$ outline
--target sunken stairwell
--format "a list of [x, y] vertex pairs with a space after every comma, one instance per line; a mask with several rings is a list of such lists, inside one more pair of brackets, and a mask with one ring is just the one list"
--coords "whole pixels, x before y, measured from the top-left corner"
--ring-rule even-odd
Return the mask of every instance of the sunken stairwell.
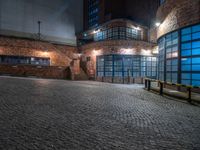
[[89, 79], [87, 75], [81, 67], [80, 69], [80, 74], [74, 76], [74, 80], [88, 80]]

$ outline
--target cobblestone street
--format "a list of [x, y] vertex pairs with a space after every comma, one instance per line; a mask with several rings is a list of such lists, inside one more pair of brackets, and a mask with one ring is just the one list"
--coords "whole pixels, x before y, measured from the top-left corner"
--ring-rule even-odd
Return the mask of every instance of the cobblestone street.
[[181, 150], [200, 150], [200, 107], [187, 104], [181, 101], [176, 101], [170, 98], [165, 98], [153, 93], [145, 91], [141, 85], [128, 85], [112, 84], [88, 81], [72, 81], [18, 78], [0, 77], [0, 149], [3, 150], [63, 150], [67, 149], [72, 150], [110, 150], [114, 149], [119, 150], [137, 150], [150, 149], [154, 150], [158, 149]]

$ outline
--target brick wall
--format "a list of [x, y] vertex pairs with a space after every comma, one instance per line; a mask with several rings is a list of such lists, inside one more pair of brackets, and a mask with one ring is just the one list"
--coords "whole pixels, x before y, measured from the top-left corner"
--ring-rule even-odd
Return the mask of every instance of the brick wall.
[[[81, 46], [80, 49], [82, 52], [82, 64], [84, 64], [83, 68], [86, 68], [86, 71], [89, 76], [89, 77], [93, 78], [95, 77], [96, 69], [96, 58], [98, 55], [113, 54], [121, 54], [140, 55], [147, 55], [151, 56], [153, 51], [156, 47], [156, 44], [153, 44], [148, 42], [133, 40], [106, 40], [108, 41], [95, 42], [85, 45]], [[90, 61], [87, 61], [88, 56], [90, 59]]]
[[58, 45], [45, 42], [36, 41], [24, 39], [15, 38], [1, 37], [0, 38], [0, 55], [8, 55], [21, 56], [43, 57], [50, 58], [51, 64], [51, 66], [69, 66], [71, 61], [75, 58], [77, 58], [76, 52], [77, 54], [77, 48], [75, 47], [62, 45]]
[[40, 66], [22, 65], [11, 65], [1, 64], [0, 67], [0, 75], [10, 75], [26, 77], [30, 77], [30, 76], [42, 78], [46, 78], [61, 79], [71, 79], [71, 73], [69, 69], [69, 67], [65, 67], [47, 66]]
[[161, 22], [162, 23], [158, 29], [157, 34], [157, 38], [158, 38], [167, 33], [175, 30], [179, 28], [194, 24], [200, 22], [200, 0], [166, 0], [166, 2], [162, 5], [159, 8], [157, 12], [157, 20]]
[[48, 67], [44, 67], [38, 68], [37, 66], [25, 65], [17, 65], [17, 67], [12, 65], [0, 65], [0, 73], [6, 74], [10, 74], [19, 76], [23, 75], [28, 76], [30, 75], [39, 77], [54, 78], [66, 78], [70, 75], [65, 70], [70, 68], [70, 69], [73, 75], [81, 73], [80, 72], [79, 57], [77, 51], [78, 51], [76, 47], [69, 46], [63, 45], [52, 44], [50, 43], [25, 39], [14, 38], [8, 37], [0, 37], [0, 55], [18, 56], [35, 57], [39, 57], [50, 58], [50, 66]]

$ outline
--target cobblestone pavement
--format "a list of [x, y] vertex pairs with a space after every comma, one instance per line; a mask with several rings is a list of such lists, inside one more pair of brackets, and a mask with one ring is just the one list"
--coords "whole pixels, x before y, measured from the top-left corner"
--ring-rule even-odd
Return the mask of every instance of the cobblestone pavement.
[[172, 100], [143, 90], [141, 85], [123, 85], [83, 81], [69, 81], [55, 80], [33, 79], [14, 78], [0, 77], [0, 150], [56, 150], [60, 149], [63, 150], [67, 149], [72, 150], [82, 150], [86, 149], [91, 150], [137, 150], [150, 149], [154, 150], [158, 149], [183, 150], [200, 150], [200, 107], [191, 105], [186, 103]]

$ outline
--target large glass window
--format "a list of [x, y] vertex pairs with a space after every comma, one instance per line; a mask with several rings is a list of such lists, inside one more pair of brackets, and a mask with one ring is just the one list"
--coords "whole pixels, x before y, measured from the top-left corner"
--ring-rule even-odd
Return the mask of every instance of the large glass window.
[[[168, 81], [168, 82], [177, 83], [177, 82], [188, 85], [200, 86], [200, 32], [200, 24], [192, 26], [188, 27], [187, 27], [175, 32], [168, 34], [161, 38], [158, 42], [159, 49], [159, 53], [158, 78], [159, 80]], [[180, 39], [179, 37], [178, 35], [180, 35]], [[180, 43], [180, 47], [178, 46]], [[177, 69], [180, 68], [180, 70]]]
[[181, 30], [181, 83], [184, 84], [199, 86], [200, 86], [200, 46], [200, 25], [196, 25], [194, 26], [188, 27]]
[[122, 77], [126, 77], [130, 76], [133, 77], [147, 77], [156, 78], [157, 64], [157, 58], [155, 57], [148, 56], [144, 56], [124, 55], [105, 55], [103, 56], [98, 56], [97, 59], [97, 76], [103, 76]]
[[158, 63], [159, 61], [158, 66], [158, 79], [164, 81], [164, 79], [165, 71], [164, 73], [165, 69], [164, 71], [165, 65], [165, 38], [164, 37], [162, 38], [158, 41], [159, 50]]
[[99, 12], [99, 0], [89, 0], [88, 3], [88, 22], [89, 28], [95, 27], [98, 26], [98, 22], [99, 18], [98, 14]]
[[141, 31], [137, 29], [133, 28], [123, 27], [112, 27], [114, 28], [105, 29], [107, 30], [102, 30], [94, 34], [94, 41], [98, 41], [110, 39], [109, 40], [115, 39], [113, 40], [122, 39], [134, 39], [141, 40], [142, 38]]
[[49, 66], [50, 64], [50, 59], [48, 58], [32, 57], [15, 56], [9, 56], [1, 55], [0, 58], [0, 63], [3, 64], [25, 64], [36, 65], [45, 66]]

